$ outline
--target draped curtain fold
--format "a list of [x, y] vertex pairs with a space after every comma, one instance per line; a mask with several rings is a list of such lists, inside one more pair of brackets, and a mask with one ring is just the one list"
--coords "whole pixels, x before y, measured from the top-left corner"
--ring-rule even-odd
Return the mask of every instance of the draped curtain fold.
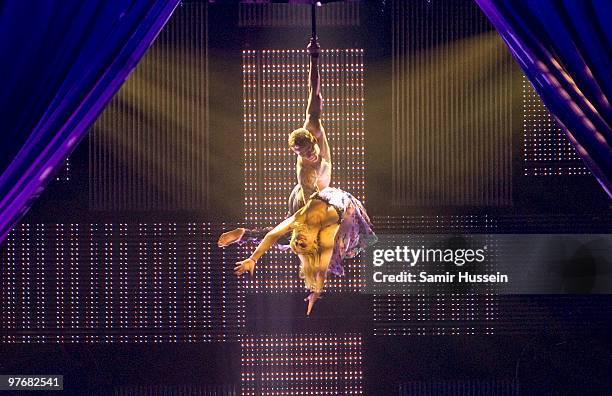
[[86, 134], [90, 126], [136, 65], [171, 15], [179, 0], [91, 0], [85, 1], [7, 0], [0, 3], [0, 81], [3, 88], [0, 92], [0, 229], [0, 243], [24, 213], [58, 168]]
[[574, 146], [577, 152], [608, 194], [612, 199], [612, 110], [610, 103], [612, 92], [612, 24], [610, 18], [612, 14], [612, 0], [475, 0], [502, 37], [554, 118]]

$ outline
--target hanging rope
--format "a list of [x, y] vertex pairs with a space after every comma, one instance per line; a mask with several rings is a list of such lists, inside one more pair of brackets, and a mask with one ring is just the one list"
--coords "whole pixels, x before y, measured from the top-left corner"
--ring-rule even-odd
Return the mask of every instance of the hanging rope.
[[319, 4], [320, 7], [320, 2], [314, 0], [312, 1], [311, 10], [311, 18], [312, 34], [312, 38], [316, 40], [317, 39], [316, 22], [316, 8]]

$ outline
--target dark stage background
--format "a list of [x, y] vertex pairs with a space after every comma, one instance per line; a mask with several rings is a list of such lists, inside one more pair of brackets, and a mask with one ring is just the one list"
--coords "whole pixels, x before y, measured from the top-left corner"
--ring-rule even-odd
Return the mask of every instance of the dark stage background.
[[[307, 42], [310, 32], [309, 8], [284, 4], [228, 4], [184, 1], [155, 43], [52, 183], [1, 247], [0, 374], [64, 374], [65, 389], [73, 394], [321, 395], [548, 394], [610, 394], [612, 299], [606, 295], [519, 296], [485, 295], [370, 296], [361, 293], [363, 262], [356, 258], [347, 263], [347, 277], [330, 280], [327, 294], [310, 318], [305, 318], [304, 291], [297, 276], [297, 260], [276, 250], [262, 260], [255, 279], [235, 279], [230, 268], [248, 253], [245, 247], [216, 248], [218, 234], [239, 225], [268, 225], [283, 218], [285, 201], [294, 184], [294, 155], [285, 147], [288, 132], [302, 124], [306, 102]], [[434, 0], [400, 1], [338, 2], [322, 6], [319, 18], [325, 125], [334, 157], [334, 185], [346, 189], [364, 201], [378, 233], [608, 233], [612, 222], [607, 198], [554, 123], [501, 40], [476, 5], [468, 1]]]

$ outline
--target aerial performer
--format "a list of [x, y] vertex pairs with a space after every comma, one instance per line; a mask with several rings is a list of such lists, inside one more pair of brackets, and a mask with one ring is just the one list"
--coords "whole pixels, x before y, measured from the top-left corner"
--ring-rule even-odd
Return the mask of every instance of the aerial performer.
[[298, 183], [290, 194], [286, 219], [274, 227], [253, 230], [244, 228], [237, 228], [221, 235], [218, 241], [220, 248], [234, 243], [259, 242], [250, 257], [236, 263], [234, 271], [238, 277], [248, 271], [253, 277], [258, 259], [272, 246], [276, 245], [281, 248], [289, 248], [298, 256], [301, 263], [299, 273], [310, 293], [307, 299], [307, 315], [310, 315], [315, 302], [321, 297], [328, 272], [340, 276], [344, 275], [343, 260], [354, 257], [363, 250], [377, 241], [369, 218], [362, 203], [349, 193], [337, 188], [330, 187], [332, 165], [329, 146], [325, 132], [320, 120], [322, 105], [320, 74], [318, 66], [320, 47], [313, 28], [313, 35], [307, 47], [310, 56], [308, 102], [304, 126], [291, 132], [288, 141], [289, 148], [297, 155], [296, 169]]

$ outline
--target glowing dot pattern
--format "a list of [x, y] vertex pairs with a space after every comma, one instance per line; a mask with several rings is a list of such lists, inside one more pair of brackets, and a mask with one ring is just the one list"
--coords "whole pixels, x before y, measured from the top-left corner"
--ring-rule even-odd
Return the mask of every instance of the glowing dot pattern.
[[246, 338], [241, 343], [242, 356], [241, 385], [243, 396], [333, 395], [364, 395], [362, 360], [363, 356], [362, 336], [358, 334], [329, 335], [325, 334], [299, 335], [268, 335]]
[[235, 261], [235, 257], [228, 257], [214, 245], [222, 229], [206, 223], [147, 223], [105, 223], [101, 224], [19, 224], [8, 236], [0, 252], [0, 342], [23, 343], [214, 342], [235, 339], [245, 324], [244, 291], [228, 269]]
[[[274, 226], [285, 218], [288, 198], [297, 181], [296, 168], [296, 155], [288, 148], [287, 139], [291, 131], [303, 126], [306, 113], [309, 58], [305, 50], [243, 50], [243, 89], [245, 157], [245, 219], [247, 226]], [[365, 141], [364, 118], [364, 53], [362, 49], [323, 49], [320, 59], [323, 103], [322, 121], [331, 148], [332, 166], [332, 185], [350, 192], [365, 203]], [[270, 250], [261, 260], [259, 276], [253, 281], [247, 281], [248, 288], [257, 292], [287, 292], [304, 291], [304, 286], [297, 276], [298, 260], [288, 253], [278, 250]], [[361, 265], [357, 259], [347, 263], [347, 277], [329, 279], [327, 290], [357, 291], [360, 287], [359, 270]]]
[[69, 182], [71, 179], [72, 174], [71, 165], [71, 161], [70, 157], [68, 157], [63, 164], [59, 170], [55, 177], [55, 181], [62, 182]]
[[499, 296], [489, 295], [458, 295], [446, 294], [444, 295], [375, 295], [373, 300], [374, 322], [373, 332], [375, 336], [422, 335], [480, 335], [495, 334], [499, 319]]
[[[379, 336], [422, 335], [480, 335], [495, 334], [500, 317], [499, 301], [501, 296], [485, 294], [481, 295], [434, 293], [422, 293], [424, 294], [404, 295], [373, 295], [373, 335]], [[382, 234], [390, 235], [399, 230], [409, 230], [414, 234], [479, 233], [494, 232], [498, 226], [498, 220], [488, 215], [421, 215], [419, 216], [377, 216], [372, 219], [377, 226], [377, 230]]]
[[527, 78], [522, 76], [523, 129], [524, 143], [523, 151], [524, 161], [524, 176], [554, 176], [577, 175], [589, 175], [590, 173], [583, 163], [568, 139], [557, 125], [535, 90]]

